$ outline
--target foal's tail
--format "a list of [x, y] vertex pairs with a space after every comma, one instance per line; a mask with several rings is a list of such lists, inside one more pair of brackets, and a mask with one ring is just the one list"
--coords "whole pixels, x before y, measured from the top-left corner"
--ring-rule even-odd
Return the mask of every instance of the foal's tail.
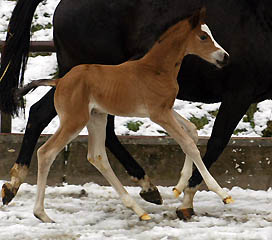
[[24, 79], [23, 77], [28, 57], [29, 48], [30, 44], [30, 33], [31, 23], [36, 9], [39, 3], [44, 0], [18, 0], [11, 17], [9, 22], [5, 45], [2, 50], [0, 73], [0, 110], [13, 115], [16, 114], [19, 106], [25, 106], [16, 101], [14, 101], [15, 99], [13, 95], [19, 85], [22, 85]]
[[17, 100], [15, 99], [20, 99], [29, 92], [35, 90], [37, 87], [42, 86], [53, 86], [53, 87], [57, 85], [57, 80], [59, 79], [38, 79], [40, 80], [36, 80], [32, 81], [28, 84], [22, 87], [15, 90], [14, 95], [15, 101]]

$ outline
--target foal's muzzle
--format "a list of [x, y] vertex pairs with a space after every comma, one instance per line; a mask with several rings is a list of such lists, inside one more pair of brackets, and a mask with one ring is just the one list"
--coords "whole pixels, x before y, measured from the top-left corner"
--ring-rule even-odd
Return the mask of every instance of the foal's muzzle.
[[227, 53], [223, 53], [225, 54], [223, 55], [222, 60], [216, 60], [216, 63], [221, 67], [222, 67], [226, 66], [229, 62], [229, 55]]

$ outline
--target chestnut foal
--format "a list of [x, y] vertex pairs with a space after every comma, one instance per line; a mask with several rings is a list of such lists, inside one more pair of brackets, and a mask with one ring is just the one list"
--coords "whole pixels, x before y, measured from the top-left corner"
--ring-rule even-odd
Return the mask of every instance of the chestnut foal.
[[207, 170], [203, 163], [198, 149], [196, 145], [198, 138], [196, 127], [173, 110], [173, 106], [178, 90], [177, 77], [182, 59], [188, 54], [195, 54], [220, 68], [227, 63], [228, 55], [214, 40], [208, 27], [204, 24], [205, 9], [201, 9], [190, 18], [178, 22], [167, 30], [144, 57], [138, 60], [126, 62], [117, 66], [105, 65], [87, 64], [76, 66], [62, 78], [54, 80], [45, 79], [34, 81], [19, 90], [18, 94], [23, 95], [35, 87], [43, 85], [56, 86], [55, 99], [55, 105], [60, 121], [59, 129], [38, 151], [38, 170], [37, 195], [34, 210], [34, 215], [44, 222], [53, 222], [46, 214], [44, 208], [44, 201], [46, 182], [50, 167], [59, 152], [71, 141], [72, 141], [86, 125], [89, 133], [88, 154], [88, 161], [94, 165], [117, 191], [126, 207], [130, 208], [143, 220], [150, 220], [149, 215], [135, 202], [122, 185], [114, 173], [108, 161], [105, 149], [105, 132], [108, 112], [113, 115], [126, 116], [148, 117], [154, 122], [162, 126], [178, 143], [186, 155], [186, 159], [179, 182], [173, 191], [177, 197], [185, 188], [192, 173], [192, 164], [194, 163], [202, 175], [209, 189], [217, 193], [225, 203], [229, 203], [233, 200], [217, 183]]

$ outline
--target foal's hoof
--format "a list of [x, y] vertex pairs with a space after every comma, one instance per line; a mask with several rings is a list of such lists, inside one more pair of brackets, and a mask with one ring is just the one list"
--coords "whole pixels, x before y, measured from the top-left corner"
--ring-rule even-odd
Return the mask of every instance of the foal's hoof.
[[38, 214], [34, 213], [34, 216], [38, 219], [44, 223], [57, 223], [50, 218], [44, 213], [40, 214], [42, 213]]
[[234, 203], [234, 201], [231, 196], [229, 196], [223, 200], [224, 204], [227, 204]]
[[2, 197], [2, 201], [4, 205], [8, 205], [12, 200], [15, 196], [18, 190], [19, 189], [14, 188], [10, 183], [6, 183], [4, 184], [3, 184], [1, 193]]
[[174, 188], [173, 187], [173, 192], [175, 197], [178, 198], [181, 193], [178, 189]]
[[177, 215], [180, 220], [184, 220], [186, 221], [191, 219], [191, 217], [195, 215], [195, 213], [193, 209], [194, 208], [188, 208], [186, 209], [177, 209], [176, 212]]
[[156, 187], [153, 189], [151, 189], [147, 191], [142, 191], [141, 190], [140, 195], [145, 201], [159, 205], [161, 205], [163, 202], [162, 198], [157, 188]]
[[140, 221], [147, 221], [151, 220], [151, 217], [146, 213], [144, 214], [140, 217]]

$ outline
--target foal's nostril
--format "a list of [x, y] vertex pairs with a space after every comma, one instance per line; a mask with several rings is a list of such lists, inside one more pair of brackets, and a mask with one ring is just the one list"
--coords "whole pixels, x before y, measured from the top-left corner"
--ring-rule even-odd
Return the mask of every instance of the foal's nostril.
[[229, 61], [229, 55], [225, 53], [224, 52], [224, 57], [222, 63], [222, 65], [227, 65]]

